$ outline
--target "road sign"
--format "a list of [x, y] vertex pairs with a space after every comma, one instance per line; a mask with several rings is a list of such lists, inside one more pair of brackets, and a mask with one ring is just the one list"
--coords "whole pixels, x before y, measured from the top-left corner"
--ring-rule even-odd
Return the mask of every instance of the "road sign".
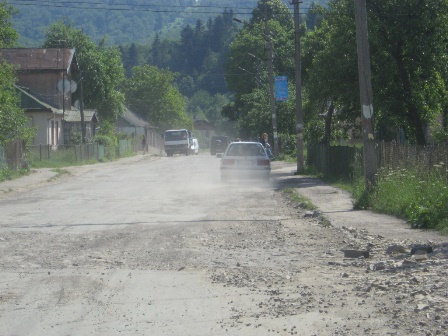
[[276, 75], [275, 80], [276, 102], [277, 101], [284, 101], [288, 100], [288, 89], [287, 76], [277, 76]]

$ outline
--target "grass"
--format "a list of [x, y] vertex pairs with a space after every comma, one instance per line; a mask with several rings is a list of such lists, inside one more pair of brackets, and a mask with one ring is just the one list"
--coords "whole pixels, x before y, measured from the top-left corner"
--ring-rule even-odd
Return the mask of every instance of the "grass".
[[415, 228], [437, 230], [443, 233], [448, 233], [448, 181], [447, 177], [448, 169], [442, 163], [433, 167], [429, 173], [427, 170], [411, 169], [379, 169], [377, 176], [377, 184], [369, 194], [365, 190], [364, 181], [363, 177], [359, 177], [353, 182], [345, 180], [330, 180], [326, 181], [333, 185], [351, 192], [355, 201], [355, 208], [362, 209], [370, 209], [377, 212], [392, 215], [406, 220]]
[[[317, 207], [307, 198], [297, 193], [294, 188], [286, 188], [281, 191], [293, 202], [298, 204], [297, 205], [303, 209], [312, 211], [313, 210], [317, 210]], [[323, 216], [319, 216], [319, 224], [323, 226], [324, 227], [329, 227], [332, 225], [331, 224], [329, 220]]]
[[79, 162], [70, 160], [68, 161], [45, 160], [41, 161], [34, 161], [31, 163], [31, 167], [36, 169], [41, 168], [54, 168], [56, 169], [70, 166], [74, 166], [87, 165], [98, 163], [99, 161], [95, 159], [90, 159], [92, 160], [88, 160]]
[[68, 170], [59, 168], [54, 168], [56, 169], [52, 169], [50, 170], [57, 173], [57, 175], [53, 178], [56, 179], [62, 176], [66, 175], [70, 175], [70, 172]]
[[283, 193], [288, 196], [290, 200], [298, 204], [298, 205], [304, 209], [311, 210], [316, 210], [317, 208], [309, 199], [297, 193], [294, 188], [286, 188], [282, 190]]
[[29, 170], [25, 169], [13, 170], [6, 168], [2, 168], [0, 165], [0, 182], [1, 182], [14, 179], [28, 174], [29, 172]]

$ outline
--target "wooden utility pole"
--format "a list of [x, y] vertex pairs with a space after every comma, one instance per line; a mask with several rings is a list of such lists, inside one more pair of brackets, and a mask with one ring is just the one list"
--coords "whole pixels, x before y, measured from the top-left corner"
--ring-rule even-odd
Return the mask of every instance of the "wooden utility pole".
[[294, 6], [294, 14], [295, 36], [295, 72], [296, 94], [296, 120], [297, 142], [297, 174], [303, 173], [304, 169], [304, 160], [303, 153], [304, 149], [303, 138], [303, 125], [302, 102], [302, 96], [301, 92], [302, 90], [301, 67], [301, 54], [300, 31], [300, 19], [299, 8], [300, 0], [293, 0]]
[[366, 0], [354, 0], [355, 6], [356, 32], [358, 62], [359, 84], [361, 106], [363, 151], [364, 174], [366, 191], [370, 191], [375, 184], [375, 176], [377, 172], [377, 159], [376, 154], [373, 121], [373, 105], [369, 47], [368, 38], [367, 19]]
[[80, 69], [80, 106], [79, 104], [80, 109], [81, 125], [82, 143], [85, 144], [86, 142], [86, 131], [84, 113], [83, 93], [83, 81], [82, 72]]
[[272, 123], [274, 142], [274, 156], [278, 158], [279, 152], [278, 134], [277, 127], [276, 107], [275, 102], [274, 79], [273, 66], [273, 58], [272, 47], [269, 29], [268, 24], [267, 7], [265, 10], [265, 26], [264, 30], [266, 50], [266, 59], [268, 71], [268, 75], [270, 102], [270, 106], [272, 117]]

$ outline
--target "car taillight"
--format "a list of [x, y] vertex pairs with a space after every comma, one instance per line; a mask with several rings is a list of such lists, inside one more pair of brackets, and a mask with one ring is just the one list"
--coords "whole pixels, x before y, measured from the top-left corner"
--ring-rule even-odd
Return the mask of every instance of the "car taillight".
[[259, 159], [257, 163], [260, 166], [269, 166], [270, 164], [270, 160], [264, 159]]
[[222, 159], [222, 165], [234, 165], [235, 161], [234, 159]]

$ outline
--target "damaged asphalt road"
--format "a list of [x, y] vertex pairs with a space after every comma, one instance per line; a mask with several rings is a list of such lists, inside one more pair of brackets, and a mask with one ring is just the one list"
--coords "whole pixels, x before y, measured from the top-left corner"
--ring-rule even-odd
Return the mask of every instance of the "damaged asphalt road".
[[[11, 187], [0, 198], [0, 267], [2, 274], [0, 285], [0, 335], [353, 335], [448, 335], [448, 290], [446, 280], [448, 273], [448, 244], [446, 238], [437, 234], [413, 230], [397, 219], [364, 211], [352, 211], [349, 196], [312, 178], [293, 175], [294, 166], [279, 162], [273, 162], [273, 177], [270, 183], [239, 182], [224, 184], [219, 180], [219, 159], [205, 155], [154, 159], [144, 156], [105, 165], [70, 169], [71, 175], [46, 183], [33, 183], [31, 187]], [[318, 211], [310, 212], [291, 199], [286, 189], [301, 193], [319, 207]]]

